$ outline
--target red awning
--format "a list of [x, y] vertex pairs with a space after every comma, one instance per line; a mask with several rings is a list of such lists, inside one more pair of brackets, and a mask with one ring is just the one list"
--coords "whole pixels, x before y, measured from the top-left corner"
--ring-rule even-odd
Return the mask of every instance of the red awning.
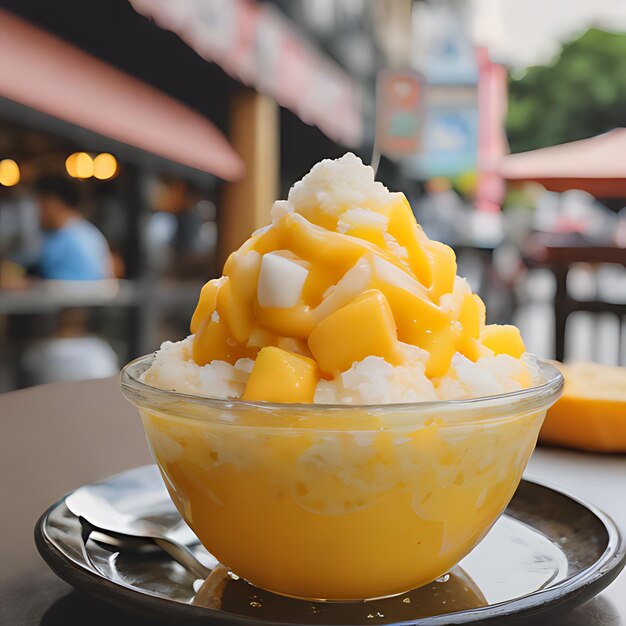
[[175, 162], [230, 180], [240, 179], [244, 171], [243, 162], [217, 128], [206, 118], [158, 90], [112, 67], [4, 10], [0, 10], [0, 95], [14, 101], [119, 141], [150, 152]]
[[594, 137], [522, 153], [508, 155], [501, 161], [498, 171], [508, 181], [536, 181], [553, 191], [564, 191], [570, 189], [582, 189], [597, 197], [619, 197], [626, 196], [626, 128], [619, 128]]

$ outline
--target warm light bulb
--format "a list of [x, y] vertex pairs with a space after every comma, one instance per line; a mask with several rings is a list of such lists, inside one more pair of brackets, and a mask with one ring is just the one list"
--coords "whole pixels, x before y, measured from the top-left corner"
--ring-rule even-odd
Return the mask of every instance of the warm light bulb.
[[7, 187], [16, 185], [20, 180], [20, 170], [18, 165], [13, 159], [4, 159], [0, 161], [0, 185], [7, 186]]
[[76, 164], [78, 153], [73, 153], [66, 158], [65, 164], [66, 170], [70, 176], [76, 178], [77, 176], [76, 168]]
[[75, 178], [80, 178], [84, 179], [93, 176], [94, 172], [94, 162], [90, 155], [84, 152], [72, 153], [67, 159], [65, 163], [68, 174]]
[[101, 153], [95, 157], [93, 164], [93, 176], [98, 179], [103, 180], [112, 178], [117, 173], [117, 161], [115, 157], [108, 153]]
[[76, 165], [77, 178], [90, 178], [93, 174], [93, 160], [90, 155], [84, 152], [80, 152], [77, 156]]

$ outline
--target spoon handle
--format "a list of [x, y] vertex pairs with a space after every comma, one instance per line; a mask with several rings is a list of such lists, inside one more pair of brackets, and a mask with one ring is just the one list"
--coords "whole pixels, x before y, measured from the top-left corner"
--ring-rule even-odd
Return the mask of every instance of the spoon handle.
[[200, 579], [205, 580], [209, 575], [212, 572], [200, 562], [187, 547], [177, 542], [164, 538], [158, 538], [154, 537], [152, 541], [186, 569]]

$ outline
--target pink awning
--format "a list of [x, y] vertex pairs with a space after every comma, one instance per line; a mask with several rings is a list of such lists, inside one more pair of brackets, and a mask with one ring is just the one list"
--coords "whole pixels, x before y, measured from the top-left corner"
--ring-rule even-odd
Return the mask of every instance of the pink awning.
[[129, 0], [137, 12], [153, 20], [162, 28], [174, 32], [189, 46], [205, 59], [214, 62], [236, 79], [271, 97], [281, 105], [291, 110], [305, 123], [314, 124], [331, 139], [349, 146], [359, 145], [363, 139], [361, 99], [358, 83], [329, 56], [315, 47], [290, 19], [270, 3], [245, 0], [229, 0], [214, 2], [201, 2], [166, 0]]
[[150, 152], [175, 162], [231, 180], [239, 179], [244, 173], [243, 162], [219, 130], [206, 118], [156, 89], [112, 67], [4, 10], [0, 11], [0, 95], [14, 101], [119, 141]]
[[498, 171], [505, 179], [512, 181], [534, 181], [542, 183], [548, 190], [561, 191], [569, 189], [582, 189], [598, 197], [617, 197], [626, 196], [626, 128], [618, 128], [592, 138], [580, 140], [527, 152], [507, 156], [501, 161]]

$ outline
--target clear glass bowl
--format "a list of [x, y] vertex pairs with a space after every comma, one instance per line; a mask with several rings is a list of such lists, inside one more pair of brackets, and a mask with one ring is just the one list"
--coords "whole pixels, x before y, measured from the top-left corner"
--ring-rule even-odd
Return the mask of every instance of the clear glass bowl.
[[254, 585], [281, 594], [302, 598], [339, 600], [376, 598], [401, 593], [429, 582], [444, 574], [478, 544], [503, 511], [516, 489], [535, 443], [546, 412], [562, 392], [563, 378], [549, 363], [539, 362], [546, 382], [540, 386], [501, 395], [468, 400], [363, 406], [276, 404], [212, 399], [161, 390], [139, 381], [152, 362], [153, 355], [134, 360], [122, 372], [122, 392], [139, 409], [150, 446], [175, 505], [206, 548], [223, 564]]

